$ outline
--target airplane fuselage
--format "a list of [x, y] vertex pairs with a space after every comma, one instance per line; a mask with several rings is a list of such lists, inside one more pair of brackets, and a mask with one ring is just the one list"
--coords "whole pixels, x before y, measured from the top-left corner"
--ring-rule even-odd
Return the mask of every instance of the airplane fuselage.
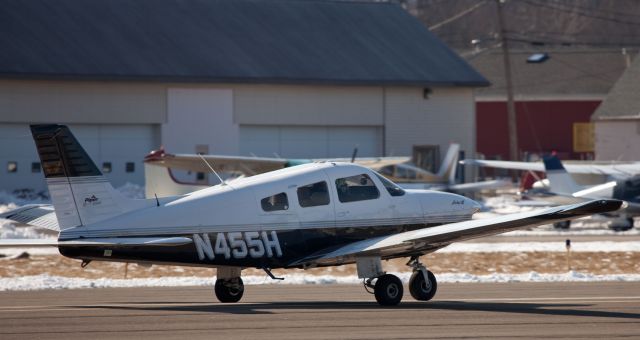
[[[316, 163], [281, 170], [236, 181], [229, 185], [219, 185], [165, 201], [161, 204], [141, 209], [99, 222], [62, 231], [60, 241], [84, 238], [135, 237], [184, 237], [192, 239], [194, 243], [178, 246], [158, 247], [151, 253], [149, 249], [93, 247], [60, 247], [60, 253], [68, 257], [94, 260], [187, 264], [198, 266], [223, 266], [269, 268], [287, 267], [295, 260], [318, 251], [366, 239], [443, 224], [468, 220], [478, 208], [478, 204], [462, 196], [441, 192], [421, 190], [386, 189], [394, 183], [387, 182], [371, 170], [360, 166], [329, 163]], [[100, 204], [93, 202], [85, 207], [84, 213], [89, 215], [94, 207], [98, 211]]]

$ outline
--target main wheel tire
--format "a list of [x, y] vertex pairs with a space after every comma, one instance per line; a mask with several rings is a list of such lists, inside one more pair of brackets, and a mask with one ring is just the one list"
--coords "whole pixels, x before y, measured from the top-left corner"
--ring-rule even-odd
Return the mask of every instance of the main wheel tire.
[[388, 273], [377, 278], [374, 288], [374, 294], [377, 301], [380, 305], [387, 306], [392, 306], [397, 305], [401, 301], [403, 293], [403, 286], [401, 280], [397, 277]]
[[[220, 302], [225, 303], [233, 303], [237, 302], [242, 298], [244, 290], [243, 282], [241, 278], [235, 278], [237, 279], [226, 280], [220, 279], [216, 280], [215, 287], [215, 292], [216, 296]], [[237, 280], [237, 282], [229, 282], [234, 280]]]
[[418, 270], [413, 272], [409, 282], [409, 289], [411, 296], [415, 299], [419, 301], [428, 301], [432, 299], [435, 295], [437, 290], [437, 282], [435, 277], [433, 273], [427, 270], [427, 274], [428, 280], [425, 280], [424, 276], [420, 270]]
[[624, 223], [618, 223], [614, 220], [611, 225], [610, 228], [615, 231], [618, 232], [623, 231], [627, 231], [633, 228], [634, 226], [634, 219], [629, 217], [629, 218], [624, 219]]
[[572, 221], [561, 221], [563, 222], [559, 222], [553, 223], [553, 227], [556, 229], [561, 229], [565, 230], [570, 228], [571, 222]]

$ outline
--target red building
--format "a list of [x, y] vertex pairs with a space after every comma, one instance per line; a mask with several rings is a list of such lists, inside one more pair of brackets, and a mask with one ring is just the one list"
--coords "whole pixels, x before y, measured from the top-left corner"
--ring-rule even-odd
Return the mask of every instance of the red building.
[[[521, 160], [527, 160], [529, 156], [555, 152], [563, 159], [593, 159], [593, 150], [575, 149], [574, 144], [574, 127], [576, 123], [589, 123], [593, 113], [625, 69], [629, 58], [617, 49], [579, 49], [566, 47], [549, 50], [540, 50], [545, 46], [537, 46], [536, 50], [511, 51], [512, 78], [517, 120], [518, 149]], [[476, 93], [477, 149], [479, 156], [489, 159], [509, 159], [509, 146], [504, 68], [501, 50], [493, 49], [468, 58], [469, 62], [493, 84], [489, 87], [478, 89]], [[535, 54], [546, 54], [543, 58], [533, 59], [536, 63], [527, 60]]]

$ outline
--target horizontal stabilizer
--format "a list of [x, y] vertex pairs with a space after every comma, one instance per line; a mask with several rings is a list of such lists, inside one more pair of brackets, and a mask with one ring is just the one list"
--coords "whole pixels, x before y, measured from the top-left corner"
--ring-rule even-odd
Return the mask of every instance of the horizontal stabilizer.
[[51, 238], [53, 239], [0, 239], [0, 248], [31, 248], [50, 247], [54, 247], [58, 246], [58, 240]]
[[453, 243], [467, 240], [545, 224], [574, 219], [584, 216], [615, 211], [622, 207], [624, 201], [614, 200], [597, 200], [579, 204], [567, 205], [529, 212], [501, 216], [493, 218], [474, 220], [421, 229], [354, 242], [343, 246], [330, 248], [294, 262], [290, 266], [334, 265], [354, 262], [356, 257], [367, 256], [393, 257], [400, 253], [409, 255], [429, 253]]
[[59, 241], [55, 239], [0, 239], [0, 247], [21, 247], [25, 248], [36, 247], [49, 247], [54, 246], [77, 247], [118, 247], [167, 246], [178, 246], [192, 243], [193, 239], [186, 237], [138, 237], [136, 238], [102, 238], [88, 239], [86, 238], [74, 240]]
[[191, 238], [185, 237], [133, 237], [131, 238], [85, 238], [77, 240], [66, 240], [57, 242], [59, 246], [76, 246], [80, 247], [89, 246], [97, 246], [95, 247], [104, 246], [118, 247], [145, 246], [178, 246], [192, 243], [193, 241]]
[[0, 214], [0, 219], [6, 219], [18, 223], [47, 229], [56, 231], [60, 231], [56, 214], [52, 205], [42, 204], [31, 204]]

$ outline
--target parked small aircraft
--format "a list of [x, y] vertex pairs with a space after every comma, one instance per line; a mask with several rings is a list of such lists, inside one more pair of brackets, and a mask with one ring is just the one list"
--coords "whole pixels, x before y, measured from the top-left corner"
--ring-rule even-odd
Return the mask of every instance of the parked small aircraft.
[[65, 125], [33, 125], [31, 128], [58, 221], [53, 226], [50, 212], [38, 206], [26, 206], [0, 216], [33, 224], [38, 223], [61, 230], [56, 245], [62, 255], [81, 260], [83, 268], [92, 261], [110, 261], [216, 267], [215, 293], [220, 302], [238, 302], [245, 291], [240, 270], [251, 267], [262, 269], [273, 278], [272, 268], [308, 268], [356, 263], [358, 275], [382, 306], [399, 304], [403, 294], [403, 285], [399, 278], [383, 271], [381, 259], [409, 257], [408, 266], [413, 270], [408, 289], [415, 299], [424, 301], [432, 299], [437, 289], [436, 277], [420, 262], [420, 256], [437, 250], [454, 242], [616, 210], [624, 203], [617, 200], [600, 200], [487, 219], [467, 221], [480, 208], [476, 202], [455, 194], [423, 190], [405, 190], [368, 168], [350, 163], [328, 162], [306, 164], [265, 173], [210, 187], [182, 196], [138, 200], [124, 198], [111, 186]]
[[512, 184], [508, 181], [500, 180], [473, 183], [457, 184], [455, 181], [459, 150], [459, 144], [451, 144], [437, 173], [433, 173], [408, 163], [412, 160], [408, 157], [377, 157], [355, 158], [356, 151], [351, 159], [346, 158], [326, 159], [297, 159], [212, 155], [184, 154], [176, 154], [166, 153], [163, 149], [151, 151], [145, 158], [145, 185], [147, 197], [179, 195], [202, 189], [211, 185], [206, 181], [192, 182], [177, 179], [172, 170], [184, 170], [202, 174], [214, 171], [228, 175], [231, 181], [239, 177], [251, 176], [266, 172], [303, 164], [318, 162], [349, 162], [367, 167], [381, 174], [388, 179], [404, 188], [441, 190], [462, 193], [504, 187]]
[[[552, 155], [543, 158], [544, 169], [547, 177], [546, 185], [542, 187], [538, 186], [522, 193], [522, 197], [549, 202], [553, 204], [568, 204], [596, 199], [613, 198], [626, 201], [626, 208], [618, 212], [606, 214], [615, 218], [610, 227], [615, 230], [622, 231], [631, 229], [634, 225], [633, 216], [640, 215], [640, 180], [629, 178], [625, 180], [610, 181], [602, 184], [585, 186], [578, 185], [561, 162], [556, 156]], [[564, 221], [555, 223], [556, 228], [567, 229], [570, 225], [570, 221]]]
[[[614, 180], [625, 180], [640, 177], [640, 162], [625, 162], [603, 161], [567, 161], [564, 166], [569, 174], [581, 185], [593, 185], [602, 184]], [[520, 170], [532, 172], [544, 172], [545, 170], [543, 162], [524, 162], [510, 161], [488, 160], [467, 159], [460, 161], [461, 164], [502, 169], [515, 170]]]

